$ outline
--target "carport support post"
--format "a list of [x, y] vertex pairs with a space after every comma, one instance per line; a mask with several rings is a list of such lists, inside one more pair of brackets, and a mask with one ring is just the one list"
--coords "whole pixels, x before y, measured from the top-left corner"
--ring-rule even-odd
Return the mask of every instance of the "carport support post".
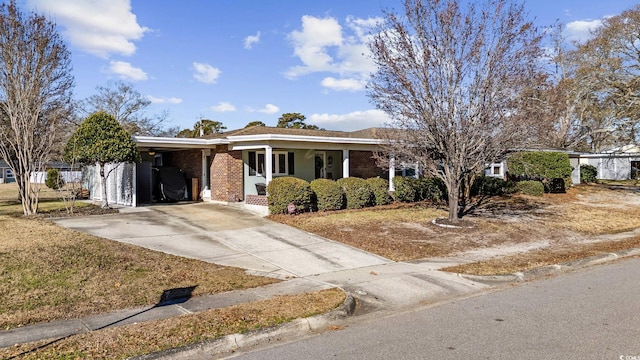
[[347, 178], [350, 176], [349, 171], [350, 167], [349, 162], [349, 149], [344, 149], [342, 150], [343, 156], [343, 167], [342, 172], [343, 172], [342, 176], [343, 178]]
[[272, 147], [268, 145], [266, 146], [265, 147], [265, 169], [264, 169], [266, 181], [266, 185], [267, 185], [271, 182], [272, 178]]
[[211, 199], [210, 184], [210, 176], [209, 161], [211, 154], [211, 149], [202, 149], [202, 173], [201, 196], [202, 199]]
[[389, 161], [389, 174], [388, 178], [389, 182], [389, 191], [395, 191], [393, 180], [395, 176], [395, 156], [391, 154]]

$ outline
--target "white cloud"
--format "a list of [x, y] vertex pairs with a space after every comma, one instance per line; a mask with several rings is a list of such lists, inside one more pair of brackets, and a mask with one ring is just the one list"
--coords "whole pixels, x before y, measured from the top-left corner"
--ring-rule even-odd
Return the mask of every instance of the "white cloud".
[[256, 35], [251, 35], [246, 37], [244, 41], [244, 48], [247, 49], [251, 49], [253, 45], [259, 43], [260, 41], [261, 32], [260, 34], [259, 30]]
[[339, 91], [349, 91], [362, 90], [364, 86], [356, 86], [356, 83], [363, 84], [370, 73], [375, 71], [375, 65], [369, 56], [369, 50], [366, 44], [370, 37], [369, 33], [382, 19], [374, 18], [363, 19], [351, 17], [346, 18], [346, 29], [333, 17], [320, 18], [306, 15], [302, 17], [302, 29], [290, 32], [289, 38], [295, 54], [303, 64], [289, 68], [284, 75], [291, 79], [313, 73], [327, 73], [339, 75], [339, 79], [332, 77], [327, 77], [320, 83], [329, 89]]
[[219, 104], [211, 107], [211, 109], [215, 112], [231, 112], [236, 111], [236, 107], [231, 104], [232, 103], [226, 102], [220, 102]]
[[246, 110], [249, 112], [257, 112], [261, 113], [272, 114], [276, 113], [280, 111], [280, 109], [278, 106], [271, 104], [266, 104], [264, 108], [256, 110], [257, 109], [249, 108]]
[[588, 40], [592, 37], [591, 32], [602, 26], [602, 20], [578, 20], [566, 24], [565, 33], [566, 39], [569, 41], [574, 41], [582, 43]]
[[353, 131], [373, 127], [380, 127], [390, 122], [389, 118], [382, 110], [368, 110], [364, 111], [357, 111], [346, 114], [313, 114], [308, 117], [308, 123], [316, 125], [332, 130]]
[[56, 23], [64, 28], [62, 32], [71, 44], [87, 52], [100, 57], [107, 58], [112, 53], [129, 56], [135, 53], [136, 47], [133, 41], [140, 40], [149, 29], [138, 24], [136, 16], [132, 11], [130, 0], [95, 0], [91, 1], [79, 0], [27, 0], [27, 5], [38, 12], [50, 15], [55, 19]]
[[161, 104], [165, 103], [174, 104], [178, 104], [182, 103], [183, 99], [174, 97], [167, 98], [165, 97], [156, 97], [151, 95], [147, 95], [147, 99], [153, 103], [156, 104]]
[[322, 86], [336, 91], [357, 91], [362, 90], [366, 86], [366, 82], [362, 79], [349, 78], [347, 79], [338, 79], [331, 77], [327, 77], [322, 80], [321, 83]]
[[194, 71], [193, 77], [197, 80], [204, 83], [211, 84], [216, 83], [218, 78], [222, 71], [208, 64], [195, 62], [193, 64]]
[[147, 80], [147, 74], [140, 68], [133, 67], [130, 63], [121, 61], [110, 61], [109, 71], [112, 73], [118, 75], [122, 79], [130, 80], [139, 81]]

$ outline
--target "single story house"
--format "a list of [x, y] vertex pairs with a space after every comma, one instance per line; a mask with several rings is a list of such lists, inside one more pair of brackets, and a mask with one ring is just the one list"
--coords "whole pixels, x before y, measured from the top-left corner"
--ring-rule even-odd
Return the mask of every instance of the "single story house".
[[[263, 189], [273, 178], [281, 176], [293, 176], [309, 181], [319, 178], [336, 179], [352, 176], [365, 178], [384, 177], [391, 180], [396, 173], [394, 168], [382, 169], [377, 166], [373, 154], [379, 149], [380, 141], [375, 135], [381, 129], [373, 128], [350, 132], [256, 126], [198, 138], [175, 138], [134, 136], [142, 157], [141, 164], [119, 164], [107, 181], [109, 202], [131, 206], [154, 202], [154, 192], [153, 167], [173, 167], [181, 169], [188, 181], [189, 198], [193, 200], [199, 199], [227, 203], [241, 203], [250, 208], [264, 212], [267, 202]], [[84, 173], [93, 199], [98, 200], [102, 194], [95, 168]]]

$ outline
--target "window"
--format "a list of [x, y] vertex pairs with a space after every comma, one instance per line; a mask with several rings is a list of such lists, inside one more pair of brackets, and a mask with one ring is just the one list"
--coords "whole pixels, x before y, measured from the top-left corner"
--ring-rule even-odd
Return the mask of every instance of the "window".
[[493, 169], [493, 174], [496, 175], [500, 175], [501, 166], [497, 165], [499, 166], [494, 166]]
[[[272, 174], [277, 176], [288, 175], [294, 175], [294, 152], [276, 151], [272, 152], [272, 161], [271, 170]], [[265, 168], [266, 164], [264, 152], [249, 151], [248, 156], [249, 176], [265, 176]]]

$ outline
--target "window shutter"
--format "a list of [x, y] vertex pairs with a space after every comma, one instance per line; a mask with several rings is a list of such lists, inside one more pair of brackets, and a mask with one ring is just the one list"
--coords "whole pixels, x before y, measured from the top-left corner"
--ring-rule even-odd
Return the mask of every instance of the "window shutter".
[[248, 153], [249, 175], [250, 176], [255, 176], [256, 174], [256, 152], [254, 151], [249, 151]]
[[294, 161], [294, 152], [289, 152], [288, 155], [288, 173], [289, 175], [293, 175], [295, 174]]

